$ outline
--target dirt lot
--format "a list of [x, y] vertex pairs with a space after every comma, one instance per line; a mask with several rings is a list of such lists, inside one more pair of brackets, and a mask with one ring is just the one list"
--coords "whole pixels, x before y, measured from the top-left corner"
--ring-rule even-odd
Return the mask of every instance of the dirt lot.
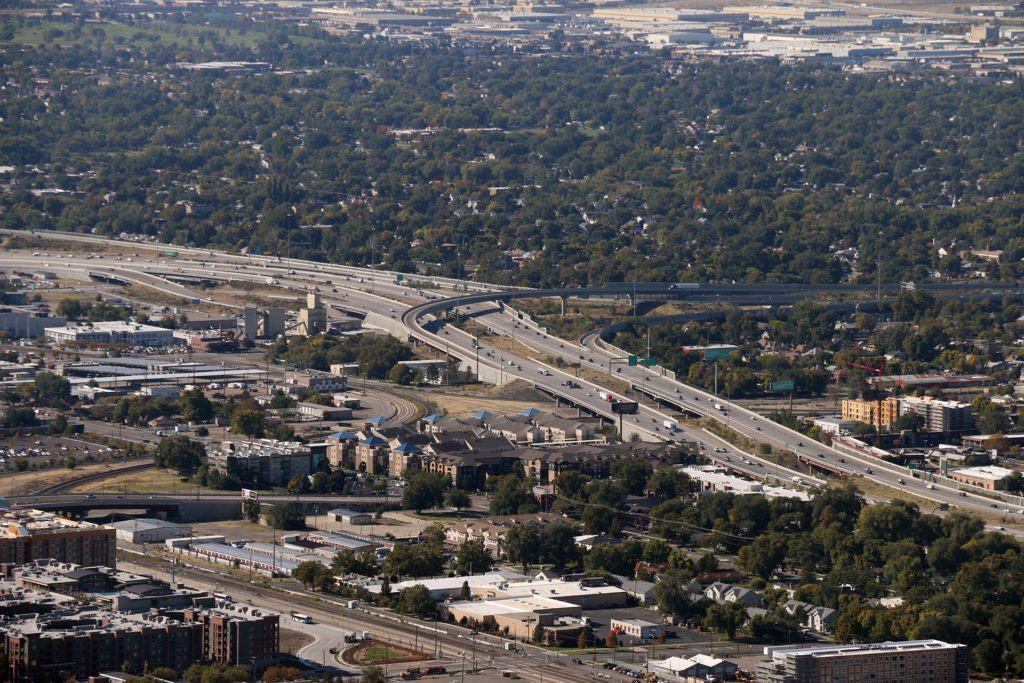
[[64, 467], [17, 473], [7, 473], [0, 476], [0, 494], [11, 496], [29, 495], [32, 491], [37, 490], [81, 476], [112, 469], [117, 465], [108, 463], [79, 466], [72, 470]]

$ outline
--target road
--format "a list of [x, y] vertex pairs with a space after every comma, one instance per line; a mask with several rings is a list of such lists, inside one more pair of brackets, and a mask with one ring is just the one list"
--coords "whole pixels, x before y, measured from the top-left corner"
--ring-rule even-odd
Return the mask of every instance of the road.
[[[607, 389], [598, 382], [575, 378], [574, 374], [546, 365], [540, 359], [559, 358], [566, 364], [577, 363], [591, 371], [624, 380], [666, 405], [645, 405], [624, 424], [624, 439], [634, 433], [646, 440], [683, 439], [699, 442], [707, 447], [727, 447], [702, 430], [692, 428], [681, 417], [686, 414], [712, 417], [744, 437], [793, 452], [803, 459], [825, 463], [848, 476], [861, 476], [893, 489], [909, 491], [941, 504], [992, 514], [993, 500], [939, 484], [929, 490], [907, 471], [880, 467], [875, 460], [837, 453], [797, 433], [709, 393], [641, 367], [631, 367], [597, 341], [593, 333], [586, 334], [578, 345], [547, 334], [546, 330], [514, 315], [509, 307], [474, 298], [507, 293], [510, 289], [433, 277], [428, 284], [460, 288], [443, 301], [439, 290], [419, 290], [396, 281], [396, 274], [354, 267], [156, 245], [126, 245], [113, 239], [99, 241], [132, 249], [133, 256], [112, 257], [85, 253], [71, 255], [6, 253], [14, 266], [32, 269], [52, 268], [107, 273], [188, 298], [215, 301], [206, 293], [199, 293], [169, 280], [173, 277], [213, 277], [259, 281], [274, 279], [283, 287], [304, 292], [317, 288], [326, 304], [352, 312], [376, 314], [448, 354], [496, 372], [502, 381], [521, 378], [552, 394], [564, 397], [589, 412], [618, 422], [609, 403], [599, 395]], [[507, 346], [476, 345], [475, 337], [433, 318], [423, 304], [441, 309], [456, 307], [511, 343]], [[768, 470], [784, 481], [797, 476], [812, 484], [816, 479], [749, 454], [728, 461], [713, 451], [707, 455], [733, 468], [762, 478]], [[146, 256], [145, 251], [167, 248], [179, 252], [175, 259]], [[95, 244], [97, 237], [59, 233], [58, 238]], [[681, 429], [670, 433], [664, 422], [672, 421]], [[517, 344], [530, 348], [527, 354], [513, 352]], [[568, 388], [567, 382], [579, 383], [579, 389]], [[998, 512], [1013, 507], [997, 504]], [[529, 291], [516, 291], [513, 295], [528, 295]], [[616, 398], [630, 398], [611, 391]]]

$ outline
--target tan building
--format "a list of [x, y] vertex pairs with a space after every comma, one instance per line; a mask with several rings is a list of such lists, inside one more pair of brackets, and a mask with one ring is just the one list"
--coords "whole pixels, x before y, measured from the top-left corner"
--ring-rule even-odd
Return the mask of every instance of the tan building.
[[90, 523], [72, 520], [39, 510], [23, 510], [6, 510], [0, 513], [0, 522], [5, 530], [0, 533], [0, 564], [24, 564], [41, 558], [87, 566], [102, 565], [116, 567], [116, 549], [115, 530]]
[[521, 597], [474, 601], [463, 601], [447, 603], [440, 606], [443, 615], [450, 616], [458, 623], [485, 625], [495, 624], [500, 630], [507, 628], [509, 637], [530, 640], [538, 623], [545, 625], [553, 625], [557, 616], [579, 617], [581, 609], [578, 605], [563, 601], [535, 595], [527, 595]]
[[591, 577], [579, 580], [523, 581], [496, 585], [481, 591], [486, 599], [506, 597], [518, 597], [541, 596], [551, 600], [562, 601], [578, 605], [583, 609], [604, 609], [626, 606], [628, 595], [621, 587], [608, 585], [599, 577]]
[[898, 400], [890, 397], [879, 402], [860, 399], [847, 399], [842, 402], [842, 419], [867, 423], [877, 427], [879, 422], [878, 412], [880, 408], [880, 423], [882, 427], [888, 428], [900, 417], [900, 404]]
[[1013, 470], [996, 466], [979, 466], [954, 469], [949, 471], [949, 477], [956, 481], [990, 490], [1002, 490], [1004, 486], [1004, 479], [1015, 471]]

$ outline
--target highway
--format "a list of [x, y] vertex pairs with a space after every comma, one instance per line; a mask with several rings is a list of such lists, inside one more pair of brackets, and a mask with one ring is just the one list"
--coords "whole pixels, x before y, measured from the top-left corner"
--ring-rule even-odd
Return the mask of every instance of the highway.
[[[462, 360], [471, 368], [489, 369], [501, 382], [519, 378], [618, 424], [618, 417], [600, 394], [609, 390], [598, 381], [578, 378], [575, 373], [547, 365], [542, 359], [560, 358], [564, 364], [580, 363], [592, 377], [601, 374], [628, 382], [647, 396], [637, 415], [624, 418], [623, 439], [635, 434], [646, 440], [684, 439], [702, 444], [708, 457], [762, 479], [769, 473], [784, 481], [798, 476], [811, 485], [821, 481], [751, 454], [735, 454], [735, 448], [686, 422], [685, 415], [712, 417], [740, 435], [796, 454], [799, 458], [821, 463], [845, 475], [866, 477], [878, 484], [910, 492], [940, 504], [991, 514], [1010, 507], [986, 498], [937, 484], [933, 490], [904, 471], [878, 466], [877, 460], [839, 453], [722, 398], [641, 367], [630, 367], [589, 333], [577, 344], [549, 335], [545, 329], [515, 315], [500, 301], [540, 296], [630, 297], [629, 287], [564, 289], [540, 291], [505, 288], [441, 278], [419, 278], [412, 284], [434, 286], [439, 289], [419, 289], [396, 281], [397, 274], [362, 268], [158, 245], [128, 243], [84, 235], [59, 233], [51, 237], [124, 248], [121, 257], [84, 252], [73, 254], [6, 252], [14, 269], [49, 269], [106, 274], [186, 298], [224, 305], [234, 305], [174, 282], [173, 278], [274, 281], [282, 288], [300, 294], [317, 288], [326, 305], [357, 314], [379, 316], [374, 325], [382, 324]], [[433, 318], [433, 314], [456, 307], [511, 343], [507, 346], [478, 343], [472, 335]], [[700, 289], [674, 290], [667, 286], [643, 287], [637, 296], [692, 294]], [[160, 250], [175, 250], [178, 258], [159, 258]], [[680, 427], [674, 434], [664, 427], [666, 419]], [[514, 352], [516, 345], [531, 349], [525, 354]], [[786, 293], [775, 286], [767, 288], [779, 296]], [[713, 448], [726, 448], [729, 454], [716, 453]], [[633, 399], [610, 391], [616, 399]], [[969, 291], [987, 291], [972, 285]], [[846, 293], [852, 288], [836, 287]]]

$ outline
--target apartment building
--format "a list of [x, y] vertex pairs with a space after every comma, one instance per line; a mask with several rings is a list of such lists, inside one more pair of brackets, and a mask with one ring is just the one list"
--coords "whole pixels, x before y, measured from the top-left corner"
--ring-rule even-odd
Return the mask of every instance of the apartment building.
[[897, 399], [889, 397], [879, 402], [860, 399], [847, 399], [842, 402], [842, 419], [868, 423], [876, 427], [879, 423], [879, 413], [881, 427], [889, 428], [898, 418], [900, 414], [900, 403]]
[[92, 523], [72, 520], [39, 510], [0, 510], [0, 564], [25, 564], [40, 559], [48, 559], [87, 566], [101, 565], [112, 567], [116, 566], [116, 546], [115, 531]]
[[868, 681], [899, 681], [903, 683], [968, 683], [969, 650], [965, 645], [948, 643], [936, 640], [908, 641], [847, 645], [766, 647], [764, 651], [771, 659], [758, 665], [756, 680], [760, 683], [860, 683]]

